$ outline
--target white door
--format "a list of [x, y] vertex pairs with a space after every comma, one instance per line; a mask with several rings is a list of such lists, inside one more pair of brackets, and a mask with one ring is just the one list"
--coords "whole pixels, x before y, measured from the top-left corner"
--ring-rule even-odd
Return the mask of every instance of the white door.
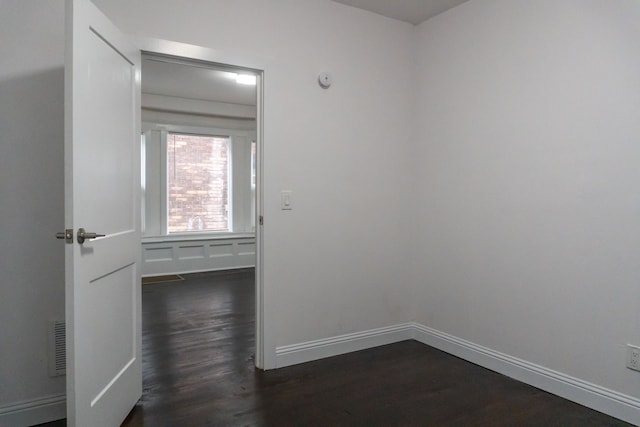
[[[67, 406], [68, 426], [118, 426], [142, 394], [141, 364], [140, 216], [140, 158], [139, 106], [140, 100], [140, 53], [89, 0], [67, 0], [67, 51], [65, 77], [65, 227], [73, 231], [73, 243], [66, 243]], [[80, 229], [106, 235], [79, 243], [77, 234]]]

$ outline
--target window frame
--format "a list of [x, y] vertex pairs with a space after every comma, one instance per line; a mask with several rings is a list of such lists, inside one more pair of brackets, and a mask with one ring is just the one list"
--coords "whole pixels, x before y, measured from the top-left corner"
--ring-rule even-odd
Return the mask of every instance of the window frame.
[[[150, 158], [145, 159], [145, 169], [158, 175], [155, 180], [145, 176], [145, 198], [143, 205], [147, 208], [142, 213], [144, 227], [142, 231], [142, 239], [174, 238], [183, 240], [191, 238], [196, 239], [213, 236], [224, 237], [242, 235], [255, 232], [255, 216], [250, 213], [253, 203], [245, 201], [241, 207], [240, 201], [254, 196], [251, 187], [251, 176], [249, 172], [243, 189], [238, 163], [244, 156], [249, 168], [251, 164], [251, 142], [256, 140], [256, 130], [230, 129], [181, 125], [172, 125], [148, 122], [142, 122], [143, 139], [146, 153], [157, 155], [155, 159], [158, 163], [159, 171], [155, 171], [149, 164]], [[209, 230], [168, 233], [168, 172], [167, 137], [169, 133], [186, 134], [219, 137], [228, 137], [230, 141], [230, 155], [228, 185], [229, 197], [229, 214], [228, 218], [230, 231], [215, 231]], [[155, 205], [159, 210], [159, 215], [150, 215], [149, 211]], [[150, 132], [159, 132], [159, 141], [150, 136]], [[155, 150], [149, 145], [158, 144]], [[238, 211], [242, 211], [243, 217], [239, 217]], [[160, 218], [150, 220], [151, 216]], [[245, 147], [241, 147], [243, 139]], [[157, 200], [148, 200], [152, 197]], [[156, 191], [160, 194], [153, 195]], [[248, 150], [246, 154], [242, 152]]]

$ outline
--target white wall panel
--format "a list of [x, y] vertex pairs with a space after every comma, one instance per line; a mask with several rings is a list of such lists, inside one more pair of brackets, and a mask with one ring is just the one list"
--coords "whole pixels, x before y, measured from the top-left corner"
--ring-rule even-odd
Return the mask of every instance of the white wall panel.
[[196, 240], [182, 240], [174, 238], [146, 240], [142, 245], [142, 276], [150, 276], [220, 270], [242, 268], [255, 267], [255, 237], [245, 236], [247, 237], [227, 238], [212, 237], [208, 238], [202, 237]]

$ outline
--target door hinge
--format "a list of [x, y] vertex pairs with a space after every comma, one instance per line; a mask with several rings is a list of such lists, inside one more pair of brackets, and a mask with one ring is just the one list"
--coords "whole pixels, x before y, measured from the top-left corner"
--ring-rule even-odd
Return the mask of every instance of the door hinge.
[[263, 225], [264, 222], [263, 217], [261, 214], [259, 217], [259, 225]]

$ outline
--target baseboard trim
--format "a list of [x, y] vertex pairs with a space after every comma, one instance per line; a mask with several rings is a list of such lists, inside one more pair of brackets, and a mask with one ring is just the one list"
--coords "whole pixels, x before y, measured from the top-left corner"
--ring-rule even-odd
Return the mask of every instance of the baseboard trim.
[[412, 339], [412, 331], [413, 325], [409, 323], [387, 327], [374, 329], [361, 332], [348, 334], [291, 345], [284, 346], [276, 348], [276, 367], [279, 368], [347, 353], [388, 344], [405, 340]]
[[0, 426], [5, 427], [23, 427], [58, 420], [66, 417], [66, 394], [60, 394], [21, 402], [5, 406], [0, 407]]
[[276, 367], [279, 368], [397, 342], [409, 339], [413, 339], [483, 367], [590, 408], [636, 425], [640, 425], [640, 399], [635, 398], [532, 363], [491, 349], [414, 322], [410, 322], [393, 326], [375, 329], [291, 345], [276, 347]]
[[527, 361], [510, 356], [422, 325], [413, 323], [413, 339], [478, 365], [572, 401], [636, 425], [640, 424], [640, 399], [635, 398], [532, 363]]

